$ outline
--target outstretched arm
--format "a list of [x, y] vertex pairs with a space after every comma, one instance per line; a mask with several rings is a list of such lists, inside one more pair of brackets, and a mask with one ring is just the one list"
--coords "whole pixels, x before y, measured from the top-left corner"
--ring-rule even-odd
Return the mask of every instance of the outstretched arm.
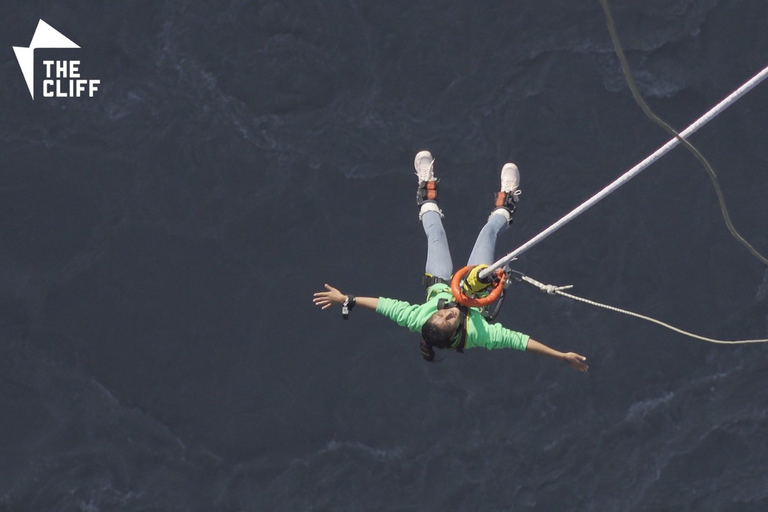
[[[313, 302], [322, 309], [325, 309], [334, 304], [343, 304], [348, 297], [337, 289], [325, 283], [326, 292], [315, 292]], [[363, 308], [370, 309], [375, 311], [378, 305], [379, 299], [370, 297], [355, 297], [355, 303]]]
[[588, 371], [589, 367], [585, 362], [587, 357], [572, 352], [564, 353], [553, 349], [533, 339], [529, 339], [526, 351], [547, 356], [564, 361], [567, 364], [571, 367], [579, 371], [584, 372]]
[[[363, 308], [369, 309], [379, 313], [400, 325], [414, 332], [420, 332], [423, 324], [430, 315], [435, 311], [434, 306], [423, 304], [412, 305], [407, 302], [381, 297], [355, 297], [355, 305], [359, 304]], [[313, 303], [325, 310], [335, 304], [343, 304], [347, 299], [348, 295], [325, 283], [326, 291], [314, 293]]]

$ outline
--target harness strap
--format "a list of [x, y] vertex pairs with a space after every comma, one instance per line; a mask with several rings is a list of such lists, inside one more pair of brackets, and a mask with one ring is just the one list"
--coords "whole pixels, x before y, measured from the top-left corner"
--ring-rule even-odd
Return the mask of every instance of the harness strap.
[[417, 206], [420, 206], [426, 202], [431, 202], [438, 203], [438, 186], [439, 180], [430, 180], [432, 181], [420, 182], [417, 191]]
[[425, 287], [427, 289], [434, 285], [439, 283], [442, 284], [450, 284], [450, 282], [442, 278], [429, 274], [425, 274], [422, 278], [422, 283]]

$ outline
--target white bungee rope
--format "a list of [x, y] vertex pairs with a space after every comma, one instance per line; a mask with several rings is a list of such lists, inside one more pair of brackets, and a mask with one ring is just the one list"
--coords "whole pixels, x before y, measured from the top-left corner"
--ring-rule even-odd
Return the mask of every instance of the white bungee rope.
[[[503, 267], [562, 227], [623, 185], [679, 144], [682, 139], [686, 139], [765, 79], [768, 75], [768, 67], [766, 67], [693, 123], [676, 137], [669, 141], [652, 154], [575, 209], [530, 240], [480, 272], [477, 276], [482, 279], [488, 276], [497, 269]], [[547, 285], [520, 273], [519, 278], [549, 294], [556, 294], [577, 301], [648, 321], [689, 337], [710, 343], [731, 345], [738, 344], [767, 343], [768, 339], [728, 340], [718, 340], [702, 336], [680, 329], [660, 320], [630, 311], [604, 304], [568, 293], [563, 290], [572, 288], [572, 285], [564, 286]]]
[[[630, 180], [680, 143], [679, 138], [673, 138], [652, 154], [625, 173], [585, 202], [530, 240], [518, 248], [483, 270], [477, 275], [482, 279], [487, 277], [497, 269], [502, 267], [555, 232]], [[680, 133], [680, 137], [686, 139], [765, 79], [768, 75], [768, 67], [766, 67]]]

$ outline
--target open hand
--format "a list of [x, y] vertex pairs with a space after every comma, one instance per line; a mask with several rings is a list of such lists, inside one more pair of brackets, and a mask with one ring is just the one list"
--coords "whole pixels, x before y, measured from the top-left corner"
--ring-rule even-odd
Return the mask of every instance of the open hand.
[[586, 361], [586, 357], [580, 355], [572, 352], [568, 352], [563, 356], [563, 360], [572, 368], [579, 371], [583, 372], [587, 372], [589, 368], [585, 361]]
[[314, 293], [314, 297], [313, 302], [322, 309], [325, 309], [336, 303], [341, 304], [346, 300], [347, 296], [335, 288], [327, 284], [324, 285], [327, 291]]

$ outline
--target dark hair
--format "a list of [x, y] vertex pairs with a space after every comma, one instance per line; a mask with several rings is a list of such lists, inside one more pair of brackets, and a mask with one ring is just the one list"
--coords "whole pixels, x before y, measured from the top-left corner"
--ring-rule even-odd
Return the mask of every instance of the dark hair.
[[422, 339], [420, 343], [420, 349], [422, 357], [427, 361], [433, 362], [435, 357], [433, 347], [443, 349], [451, 347], [452, 339], [455, 333], [455, 329], [449, 326], [439, 326], [434, 323], [434, 314], [423, 325], [421, 331]]

